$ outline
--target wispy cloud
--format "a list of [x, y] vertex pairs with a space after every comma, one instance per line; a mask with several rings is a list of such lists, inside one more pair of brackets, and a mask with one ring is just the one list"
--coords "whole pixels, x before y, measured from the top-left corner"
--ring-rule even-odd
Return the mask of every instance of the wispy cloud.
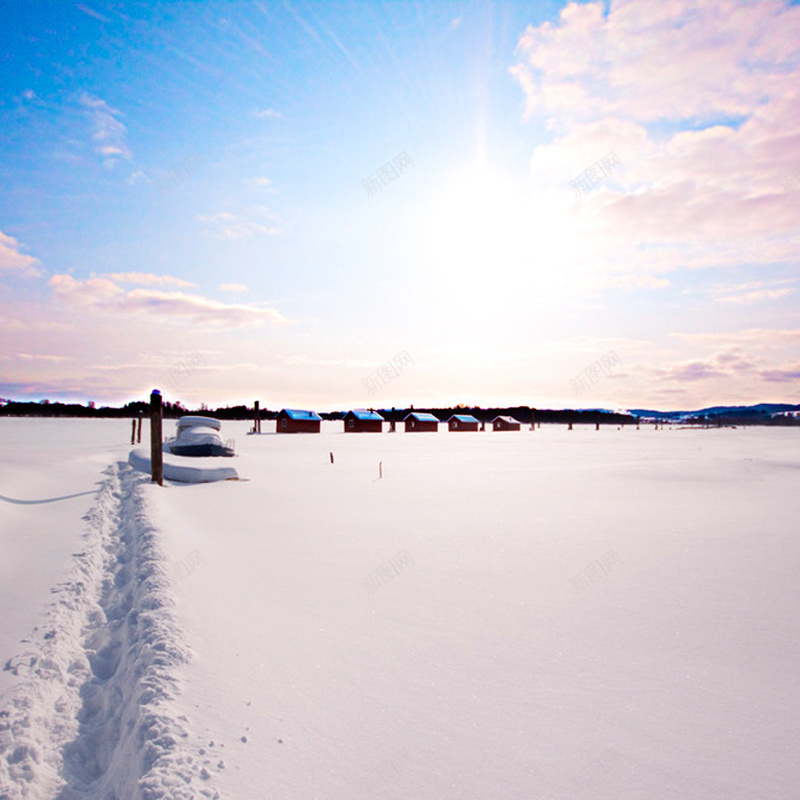
[[251, 178], [244, 178], [243, 181], [246, 185], [258, 188], [263, 188], [270, 194], [276, 194], [277, 192], [273, 185], [273, 183], [268, 177], [255, 177]]
[[707, 362], [696, 361], [688, 363], [680, 364], [663, 369], [656, 370], [663, 380], [683, 382], [692, 382], [712, 378], [724, 377], [725, 373], [721, 371], [712, 364]]
[[800, 380], [800, 362], [783, 369], [769, 369], [760, 371], [760, 377], [767, 381], [781, 383], [794, 383]]
[[58, 362], [70, 360], [68, 356], [60, 356], [47, 354], [16, 353], [16, 358], [25, 361], [41, 361]]
[[195, 286], [196, 284], [179, 278], [167, 275], [157, 275], [152, 273], [132, 272], [123, 272], [119, 273], [110, 273], [101, 277], [120, 283], [126, 283], [145, 286], [159, 285], [163, 286], [186, 287]]
[[17, 331], [23, 331], [27, 332], [34, 331], [63, 331], [68, 330], [72, 327], [66, 323], [45, 320], [10, 318], [6, 318], [0, 317], [0, 330]]
[[783, 279], [771, 281], [755, 281], [729, 286], [717, 286], [714, 291], [714, 298], [717, 303], [746, 304], [779, 299], [794, 292], [796, 288], [784, 286], [788, 283], [795, 283], [797, 279]]
[[35, 258], [22, 252], [23, 246], [13, 237], [0, 232], [0, 275], [4, 272], [27, 277], [35, 277], [41, 274], [36, 267], [40, 262]]
[[717, 298], [717, 302], [739, 304], [753, 303], [768, 300], [776, 300], [794, 292], [795, 290], [791, 288], [786, 288], [775, 290], [763, 290], [750, 292], [738, 295], [729, 295]]
[[76, 4], [76, 6], [79, 10], [88, 15], [103, 22], [111, 22], [111, 20], [101, 14], [90, 7], [84, 4]]
[[198, 215], [197, 220], [206, 226], [210, 234], [218, 238], [234, 240], [264, 235], [280, 235], [284, 231], [275, 223], [279, 222], [279, 218], [264, 207], [257, 207], [249, 211], [249, 216], [227, 212], [221, 212], [209, 215]]
[[80, 103], [86, 110], [92, 121], [94, 128], [92, 138], [96, 144], [95, 151], [103, 157], [105, 166], [111, 166], [120, 158], [130, 159], [132, 154], [126, 142], [127, 129], [119, 119], [121, 112], [111, 107], [103, 100], [84, 92], [80, 98]]
[[194, 322], [222, 328], [253, 328], [265, 325], [278, 326], [289, 324], [290, 320], [275, 309], [264, 309], [242, 304], [228, 304], [195, 295], [178, 291], [168, 292], [151, 289], [135, 289], [127, 292], [107, 278], [94, 278], [79, 280], [65, 274], [52, 276], [48, 284], [59, 301], [69, 306], [127, 315], [148, 313], [167, 318], [187, 318]]
[[272, 108], [266, 108], [268, 109], [258, 110], [253, 113], [257, 118], [264, 119], [279, 119], [283, 118], [283, 114], [279, 111]]
[[250, 291], [247, 286], [243, 284], [239, 283], [223, 283], [225, 284], [220, 284], [218, 288], [222, 291], [231, 292], [242, 293]]
[[796, 345], [800, 340], [800, 329], [775, 329], [753, 328], [744, 330], [727, 332], [694, 333], [673, 332], [670, 336], [699, 346], [718, 346], [729, 347], [744, 346], [751, 348], [770, 349]]

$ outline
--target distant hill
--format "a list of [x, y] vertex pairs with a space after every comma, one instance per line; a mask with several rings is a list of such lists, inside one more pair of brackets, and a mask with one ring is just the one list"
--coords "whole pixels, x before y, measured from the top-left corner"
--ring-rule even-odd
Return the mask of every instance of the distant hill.
[[643, 418], [673, 420], [680, 420], [705, 417], [714, 418], [737, 418], [742, 419], [769, 418], [781, 412], [794, 411], [800, 411], [800, 404], [762, 403], [749, 406], [717, 406], [694, 410], [672, 411], [665, 411], [650, 409], [629, 409], [629, 414]]

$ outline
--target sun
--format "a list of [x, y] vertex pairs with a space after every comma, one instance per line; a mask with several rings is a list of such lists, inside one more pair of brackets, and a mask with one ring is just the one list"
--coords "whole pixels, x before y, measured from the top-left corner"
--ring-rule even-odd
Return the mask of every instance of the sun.
[[484, 160], [464, 167], [451, 176], [436, 193], [426, 215], [421, 239], [422, 255], [428, 267], [428, 277], [451, 286], [457, 281], [462, 298], [477, 301], [487, 292], [487, 278], [502, 278], [508, 284], [529, 285], [534, 278], [539, 284], [552, 282], [552, 274], [570, 248], [569, 229], [565, 215], [545, 196], [538, 194], [527, 178], [511, 175]]

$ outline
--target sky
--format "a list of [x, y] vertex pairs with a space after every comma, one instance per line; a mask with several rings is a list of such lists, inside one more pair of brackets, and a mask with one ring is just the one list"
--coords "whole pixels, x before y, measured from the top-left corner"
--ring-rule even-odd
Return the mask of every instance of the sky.
[[611, 2], [63, 2], [0, 2], [0, 398], [115, 403], [147, 398], [153, 387], [190, 407], [244, 403], [323, 410], [452, 405], [693, 409], [715, 404], [800, 403], [800, 270], [800, 6], [783, 0], [622, 0]]

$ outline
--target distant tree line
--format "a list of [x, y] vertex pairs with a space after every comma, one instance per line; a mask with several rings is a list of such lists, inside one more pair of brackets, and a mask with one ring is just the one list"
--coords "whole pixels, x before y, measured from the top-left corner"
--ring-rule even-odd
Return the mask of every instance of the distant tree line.
[[[599, 421], [603, 424], [635, 424], [636, 418], [630, 415], [592, 410], [537, 410], [526, 406], [485, 408], [457, 406], [446, 408], [409, 408], [377, 409], [386, 420], [400, 421], [413, 411], [431, 413], [441, 421], [445, 421], [454, 414], [471, 414], [482, 422], [489, 422], [497, 416], [512, 416], [523, 424], [540, 423], [578, 423], [593, 424]], [[27, 402], [0, 399], [0, 416], [40, 417], [119, 418], [132, 418], [149, 415], [149, 403], [141, 401], [130, 402], [120, 407], [98, 406], [91, 402], [86, 405], [45, 401]], [[209, 410], [204, 404], [199, 410], [189, 410], [179, 402], [163, 402], [163, 414], [165, 418], [177, 418], [186, 414], [199, 413], [222, 420], [251, 420], [254, 416], [254, 409], [245, 405], [229, 406]], [[348, 411], [320, 412], [320, 416], [326, 420], [341, 420]], [[280, 410], [260, 409], [260, 418], [264, 420], [275, 419]]]
[[[680, 420], [668, 412], [661, 418], [644, 420], [631, 414], [589, 409], [540, 409], [524, 406], [484, 408], [460, 405], [444, 408], [383, 408], [375, 409], [387, 420], [400, 422], [412, 411], [431, 413], [442, 423], [454, 414], [470, 414], [481, 422], [488, 423], [497, 416], [511, 416], [524, 425], [537, 424], [575, 424], [628, 425], [661, 423], [696, 425], [706, 427], [745, 425], [800, 426], [800, 416], [776, 416], [762, 409], [744, 409], [699, 415]], [[134, 401], [119, 407], [104, 406], [98, 407], [91, 400], [87, 404], [52, 402], [48, 400], [23, 402], [0, 398], [0, 416], [21, 417], [132, 418], [149, 415], [149, 402]], [[203, 403], [199, 409], [189, 410], [179, 402], [172, 403], [165, 401], [163, 405], [164, 418], [174, 419], [187, 414], [202, 414], [222, 420], [253, 420], [254, 409], [245, 405], [228, 406], [210, 409]], [[348, 411], [319, 412], [324, 420], [341, 420]], [[259, 415], [262, 420], [273, 420], [280, 411], [261, 408]]]

